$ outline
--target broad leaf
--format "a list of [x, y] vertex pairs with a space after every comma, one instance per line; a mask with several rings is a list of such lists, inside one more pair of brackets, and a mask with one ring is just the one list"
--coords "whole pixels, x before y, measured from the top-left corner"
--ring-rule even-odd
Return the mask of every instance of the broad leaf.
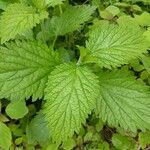
[[73, 31], [78, 29], [82, 23], [83, 24], [85, 21], [89, 20], [91, 16], [95, 9], [95, 7], [83, 5], [78, 5], [80, 6], [71, 6], [67, 8], [63, 14], [59, 17], [53, 17], [50, 21], [49, 26], [50, 30], [49, 32], [50, 36], [52, 36], [65, 35], [66, 33], [73, 32]]
[[48, 76], [48, 75], [52, 70], [54, 66], [58, 63], [57, 61], [56, 54], [52, 51], [44, 44], [36, 42], [24, 42], [26, 41], [21, 42], [19, 41], [14, 43], [6, 44], [6, 47], [1, 47], [0, 50], [0, 97], [3, 98], [3, 97], [18, 100], [26, 98], [29, 98], [31, 95], [34, 101], [35, 100], [42, 97], [46, 84]]
[[10, 4], [6, 9], [2, 15], [1, 17], [0, 24], [0, 31], [1, 43], [5, 43], [7, 41], [11, 39], [14, 39], [17, 34], [20, 34], [25, 32], [32, 28], [42, 20], [48, 16], [47, 12], [43, 11], [41, 13], [37, 13], [35, 9], [33, 7], [15, 3], [16, 4]]
[[44, 114], [52, 133], [52, 137], [54, 141], [58, 142], [62, 141], [66, 141], [67, 139], [73, 135], [74, 131], [79, 132], [80, 127], [81, 129], [81, 124], [84, 123], [88, 115], [94, 107], [95, 105], [96, 99], [99, 93], [99, 89], [97, 77], [92, 73], [89, 69], [82, 66], [77, 66], [74, 64], [64, 64], [59, 66], [53, 71], [49, 77], [49, 79], [46, 90], [46, 97], [45, 95], [46, 102], [45, 106], [43, 110]]
[[12, 101], [6, 108], [6, 112], [9, 117], [13, 119], [17, 119], [22, 118], [28, 113], [28, 107], [27, 109], [25, 101], [19, 100], [15, 101]]
[[131, 60], [140, 56], [141, 56], [142, 53], [146, 52], [147, 46], [148, 46], [143, 34], [138, 27], [131, 24], [130, 26], [129, 26], [125, 24], [119, 25], [115, 25], [106, 23], [102, 23], [104, 24], [99, 25], [96, 29], [91, 31], [90, 34], [89, 40], [86, 42], [87, 54], [84, 59], [84, 62], [95, 62], [99, 64], [100, 66], [108, 68], [120, 66], [122, 64], [126, 64]]
[[3, 148], [1, 149], [8, 150], [10, 148], [11, 144], [11, 140], [12, 138], [10, 130], [4, 123], [0, 122], [0, 149]]
[[127, 131], [131, 131], [136, 132], [138, 128], [143, 130], [147, 128], [149, 129], [150, 127], [150, 92], [148, 87], [140, 82], [136, 81], [132, 75], [128, 72], [124, 70], [115, 70], [117, 71], [108, 72], [110, 71], [102, 72], [99, 74], [100, 84], [100, 96], [98, 100], [97, 101], [97, 111], [99, 115], [103, 120], [104, 122], [107, 121], [109, 125], [115, 126], [116, 127], [120, 126], [126, 130]]

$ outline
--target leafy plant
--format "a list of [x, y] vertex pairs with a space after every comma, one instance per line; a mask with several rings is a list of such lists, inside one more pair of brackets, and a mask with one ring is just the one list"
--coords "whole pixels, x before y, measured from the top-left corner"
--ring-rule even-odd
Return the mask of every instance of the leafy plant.
[[[149, 49], [150, 45], [149, 22], [150, 15], [149, 10], [149, 1], [140, 0], [132, 1], [130, 0], [121, 2], [113, 0], [107, 1], [91, 0], [82, 2], [77, 0], [73, 1], [65, 0], [24, 0], [8, 1], [0, 0], [1, 15], [0, 20], [0, 95], [1, 100], [0, 133], [0, 147], [5, 150], [10, 149], [35, 149], [37, 148], [46, 150], [55, 149], [88, 149], [116, 149], [121, 150], [145, 148], [149, 146], [150, 142], [149, 138], [150, 122], [150, 91], [149, 87], [150, 83], [150, 62]], [[135, 137], [139, 135], [139, 140]]]

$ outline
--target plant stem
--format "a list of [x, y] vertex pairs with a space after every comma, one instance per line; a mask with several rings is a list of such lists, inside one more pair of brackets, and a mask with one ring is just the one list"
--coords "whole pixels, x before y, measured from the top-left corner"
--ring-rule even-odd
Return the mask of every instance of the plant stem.
[[59, 5], [59, 10], [61, 15], [63, 13], [61, 5]]
[[55, 36], [52, 46], [53, 51], [54, 49], [54, 48], [57, 38], [57, 36]]

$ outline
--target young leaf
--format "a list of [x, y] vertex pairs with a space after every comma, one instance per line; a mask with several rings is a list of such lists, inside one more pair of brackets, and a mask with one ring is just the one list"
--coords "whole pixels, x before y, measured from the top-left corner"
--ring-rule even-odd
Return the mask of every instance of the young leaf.
[[46, 84], [48, 76], [48, 75], [52, 70], [54, 66], [58, 64], [57, 57], [56, 59], [56, 54], [52, 51], [44, 44], [36, 42], [16, 41], [18, 42], [6, 44], [6, 47], [1, 47], [0, 50], [0, 96], [1, 98], [6, 97], [12, 99], [21, 99], [28, 98], [32, 96], [33, 100], [35, 100], [42, 97]]
[[150, 17], [150, 13], [146, 12], [144, 12], [140, 15], [135, 15], [135, 18], [134, 16], [135, 22], [136, 20], [138, 24], [142, 26], [150, 26], [150, 21], [149, 23]]
[[50, 74], [49, 79], [46, 90], [46, 97], [45, 95], [46, 102], [45, 106], [43, 109], [44, 114], [52, 133], [52, 137], [54, 141], [58, 142], [62, 141], [66, 141], [67, 139], [73, 135], [74, 131], [79, 132], [80, 127], [81, 129], [81, 124], [84, 123], [88, 115], [94, 107], [95, 105], [96, 99], [99, 93], [99, 89], [97, 77], [92, 73], [89, 69], [82, 66], [77, 66], [74, 64], [63, 64], [59, 66]]
[[50, 32], [51, 36], [65, 35], [66, 33], [73, 32], [73, 31], [78, 29], [82, 23], [83, 24], [86, 21], [90, 19], [91, 16], [95, 9], [95, 7], [83, 5], [78, 5], [80, 6], [73, 6], [67, 7], [67, 8], [63, 14], [59, 17], [53, 17], [50, 21], [49, 28], [51, 29]]
[[84, 58], [84, 62], [95, 62], [99, 64], [100, 66], [108, 68], [120, 66], [122, 64], [127, 64], [130, 60], [138, 57], [142, 55], [142, 53], [146, 52], [147, 46], [148, 46], [143, 34], [140, 30], [135, 24], [135, 26], [131, 25], [129, 26], [125, 24], [119, 25], [121, 26], [105, 23], [104, 23], [100, 25], [96, 29], [90, 32], [90, 36], [88, 41], [86, 43], [86, 47], [88, 51], [87, 53], [88, 53], [86, 57]]
[[34, 7], [24, 5], [22, 4], [14, 3], [16, 4], [10, 4], [6, 9], [2, 15], [1, 17], [0, 24], [0, 31], [1, 43], [5, 43], [7, 41], [11, 39], [14, 39], [17, 34], [19, 34], [23, 33], [32, 28], [42, 20], [45, 18], [47, 18], [48, 14], [47, 12], [43, 11], [39, 13], [36, 12], [36, 9], [32, 8]]
[[25, 101], [21, 100], [15, 101], [17, 100], [13, 101], [6, 107], [6, 111], [7, 115], [13, 119], [17, 119], [22, 118], [28, 113], [28, 107], [27, 109]]
[[118, 150], [132, 150], [130, 149], [135, 150], [137, 149], [136, 146], [135, 141], [133, 139], [126, 136], [124, 136], [120, 134], [114, 134], [112, 138], [112, 142], [113, 144], [117, 149]]
[[3, 150], [8, 150], [11, 145], [11, 140], [12, 138], [10, 129], [4, 124], [5, 123], [0, 122], [0, 148], [5, 149]]
[[98, 100], [97, 101], [97, 112], [104, 122], [107, 121], [108, 123], [109, 124], [113, 126], [118, 127], [119, 125], [127, 131], [131, 131], [136, 132], [138, 128], [143, 130], [147, 128], [149, 129], [150, 127], [150, 92], [148, 87], [140, 82], [137, 81], [127, 71], [123, 70], [115, 70], [117, 71], [108, 72], [110, 71], [105, 72], [101, 72], [99, 75], [100, 83], [100, 96]]
[[150, 56], [144, 56], [143, 54], [142, 59], [142, 61], [145, 68], [150, 75]]
[[139, 135], [139, 142], [142, 148], [142, 149], [146, 148], [146, 146], [150, 144], [150, 131], [146, 131], [148, 132], [140, 132]]

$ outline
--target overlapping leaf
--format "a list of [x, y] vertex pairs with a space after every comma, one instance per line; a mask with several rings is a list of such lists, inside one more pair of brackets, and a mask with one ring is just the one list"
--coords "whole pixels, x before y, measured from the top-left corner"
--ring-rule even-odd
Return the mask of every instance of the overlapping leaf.
[[120, 66], [122, 64], [127, 64], [130, 60], [138, 57], [142, 55], [142, 53], [146, 52], [147, 46], [148, 46], [143, 34], [138, 27], [131, 24], [128, 26], [127, 24], [117, 25], [110, 24], [106, 23], [104, 23], [98, 26], [95, 30], [91, 31], [89, 39], [86, 43], [86, 47], [88, 51], [87, 55], [84, 59], [85, 62], [95, 62], [99, 64], [100, 66], [108, 68]]
[[43, 114], [40, 113], [36, 115], [35, 118], [32, 119], [32, 120], [27, 127], [26, 132], [28, 140], [28, 143], [32, 144], [35, 143], [40, 143], [41, 145], [44, 144], [48, 144], [46, 143], [50, 141], [50, 132], [48, 126], [47, 128], [47, 123], [44, 119], [44, 118]]
[[10, 4], [6, 9], [2, 15], [0, 21], [0, 31], [1, 43], [5, 43], [7, 41], [11, 39], [14, 39], [17, 34], [20, 34], [25, 32], [32, 28], [42, 20], [48, 16], [47, 12], [43, 11], [39, 13], [36, 12], [36, 9], [32, 8], [34, 7], [24, 5], [22, 4], [14, 3], [16, 4]]
[[80, 6], [73, 6], [67, 7], [63, 14], [59, 17], [54, 17], [50, 20], [49, 25], [49, 32], [50, 36], [52, 36], [65, 35], [66, 33], [73, 32], [73, 31], [78, 29], [82, 23], [83, 24], [86, 21], [90, 19], [91, 16], [95, 9], [95, 7], [83, 5], [78, 5]]
[[52, 137], [54, 141], [58, 142], [67, 140], [67, 138], [72, 136], [74, 132], [74, 131], [78, 132], [80, 128], [82, 123], [84, 123], [88, 115], [94, 107], [95, 105], [96, 99], [99, 93], [99, 89], [97, 77], [88, 69], [82, 66], [77, 66], [74, 64], [63, 64], [59, 66], [50, 74], [49, 79], [46, 90], [46, 97], [45, 95], [46, 102], [45, 106], [43, 109], [44, 114], [52, 133]]
[[99, 74], [100, 84], [100, 96], [97, 102], [97, 110], [99, 114], [99, 115], [103, 120], [108, 122], [108, 124], [113, 126], [118, 127], [119, 125], [126, 130], [136, 132], [137, 129], [141, 129], [143, 130], [147, 128], [148, 130], [150, 127], [150, 92], [148, 87], [142, 83], [137, 81], [127, 71], [121, 70], [122, 71], [103, 72]]
[[44, 89], [46, 85], [48, 75], [52, 70], [55, 65], [57, 65], [57, 59], [55, 53], [53, 52], [44, 44], [36, 42], [27, 42], [25, 41], [21, 42], [19, 41], [15, 43], [6, 44], [6, 47], [1, 47], [0, 50], [0, 97], [7, 97], [11, 99], [17, 99], [15, 100], [21, 99], [28, 98], [33, 95], [33, 100], [37, 100], [35, 99], [40, 98], [43, 96]]

